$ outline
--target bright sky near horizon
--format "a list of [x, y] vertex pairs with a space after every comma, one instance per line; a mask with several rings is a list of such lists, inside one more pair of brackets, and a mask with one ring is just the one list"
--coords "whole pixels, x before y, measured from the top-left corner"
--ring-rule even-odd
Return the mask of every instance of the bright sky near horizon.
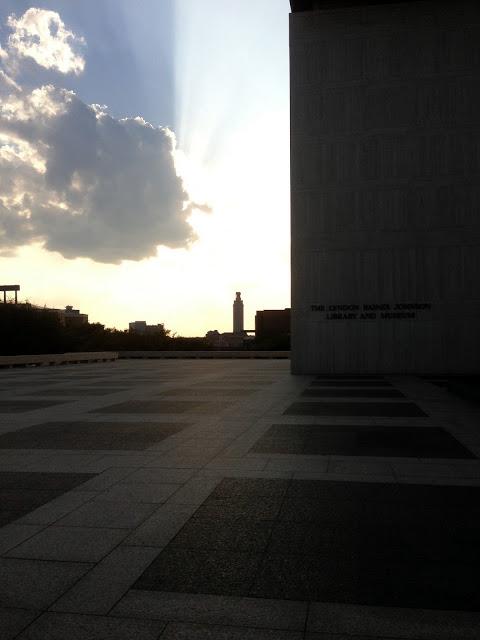
[[231, 330], [234, 291], [243, 291], [246, 328], [253, 328], [255, 309], [290, 307], [288, 16], [289, 0], [120, 0], [44, 1], [2, 0], [0, 14], [0, 281], [21, 284], [21, 298], [42, 305], [60, 307], [70, 303], [96, 321], [123, 329], [133, 320], [161, 323], [179, 335], [204, 335], [209, 329]]

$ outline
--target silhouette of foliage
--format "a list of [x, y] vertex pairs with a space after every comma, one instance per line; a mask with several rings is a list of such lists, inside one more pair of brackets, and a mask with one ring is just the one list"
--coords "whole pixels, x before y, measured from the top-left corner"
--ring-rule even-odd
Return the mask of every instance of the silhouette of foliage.
[[162, 350], [205, 350], [210, 348], [203, 338], [172, 337], [167, 329], [153, 333], [141, 334], [107, 328], [98, 323], [70, 326], [64, 326], [58, 314], [51, 310], [38, 308], [28, 304], [0, 304], [0, 334], [2, 338], [0, 349], [0, 355], [11, 355], [100, 351], [139, 351]]

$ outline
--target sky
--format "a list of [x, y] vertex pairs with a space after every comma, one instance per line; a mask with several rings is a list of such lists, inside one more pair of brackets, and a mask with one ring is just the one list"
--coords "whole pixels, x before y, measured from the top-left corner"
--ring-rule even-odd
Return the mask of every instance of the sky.
[[255, 310], [290, 307], [288, 0], [45, 0], [32, 3], [21, 0], [1, 0], [0, 15], [0, 284], [21, 284], [20, 298], [42, 306], [63, 307], [69, 303], [89, 315], [89, 320], [124, 330], [134, 319], [163, 324], [176, 335], [204, 335], [208, 330], [231, 331], [234, 293], [241, 290], [245, 306], [245, 327], [253, 329]]

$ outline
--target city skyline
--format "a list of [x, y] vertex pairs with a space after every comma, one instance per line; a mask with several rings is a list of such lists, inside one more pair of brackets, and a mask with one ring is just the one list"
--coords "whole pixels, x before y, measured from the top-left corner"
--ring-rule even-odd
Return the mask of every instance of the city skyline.
[[[57, 138], [58, 145], [82, 141], [82, 122], [74, 117], [91, 113], [89, 105], [103, 114], [97, 121], [98, 134], [107, 137], [105, 122], [137, 136], [146, 135], [172, 145], [173, 162], [165, 166], [178, 195], [168, 227], [157, 224], [158, 199], [144, 203], [129, 221], [127, 207], [113, 189], [95, 194], [99, 203], [112, 193], [113, 206], [93, 229], [97, 236], [77, 225], [73, 241], [67, 238], [68, 233], [44, 215], [32, 215], [28, 234], [22, 225], [5, 224], [0, 261], [4, 281], [22, 282], [22, 298], [37, 304], [55, 307], [74, 299], [75, 307], [89, 309], [91, 320], [110, 326], [125, 327], [135, 314], [150, 323], [160, 321], [183, 335], [203, 335], [210, 329], [228, 330], [232, 321], [229, 305], [224, 303], [236, 289], [247, 292], [245, 324], [253, 327], [255, 309], [289, 307], [288, 13], [290, 3], [265, 0], [255, 6], [262, 19], [252, 26], [243, 2], [220, 8], [214, 1], [195, 5], [191, 0], [144, 4], [141, 15], [128, 2], [68, 5], [55, 0], [35, 3], [7, 2], [0, 8], [2, 88], [4, 104], [21, 94], [24, 105], [28, 96], [47, 97], [57, 105], [72, 99], [78, 111], [69, 110], [71, 128], [66, 137]], [[0, 179], [6, 181], [13, 162], [4, 147], [11, 147], [12, 121], [7, 125], [4, 110], [1, 128], [3, 150]], [[141, 154], [133, 156], [148, 187], [156, 188], [157, 168]], [[53, 34], [32, 50], [31, 41], [47, 12], [53, 12]], [[137, 180], [130, 192], [143, 194], [141, 181], [124, 167], [115, 166], [117, 183], [128, 189], [128, 180]], [[64, 165], [60, 165], [47, 186], [57, 192]], [[39, 199], [38, 178], [25, 190]], [[42, 197], [51, 205], [52, 197], [42, 187]], [[103, 164], [100, 168], [109, 176], [113, 166]], [[183, 181], [176, 184], [172, 167]], [[53, 85], [49, 93], [40, 88]]]

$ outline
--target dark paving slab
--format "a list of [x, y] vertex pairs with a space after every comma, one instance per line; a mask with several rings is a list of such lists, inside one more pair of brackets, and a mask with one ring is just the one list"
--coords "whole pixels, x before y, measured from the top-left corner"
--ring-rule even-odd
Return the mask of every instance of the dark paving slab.
[[127, 387], [112, 387], [110, 388], [102, 386], [93, 388], [88, 388], [76, 386], [74, 387], [59, 387], [30, 392], [23, 392], [27, 395], [56, 396], [60, 396], [65, 395], [74, 397], [97, 396], [101, 396], [128, 390]]
[[331, 388], [327, 389], [311, 388], [303, 391], [301, 395], [304, 397], [339, 397], [346, 398], [350, 397], [377, 398], [405, 398], [404, 394], [397, 390], [391, 389], [337, 389]]
[[[480, 488], [302, 480], [282, 481], [274, 491], [275, 479], [253, 491], [256, 480], [229, 479], [224, 487], [222, 482], [184, 527], [137, 581], [134, 588], [142, 590], [229, 595], [354, 604], [468, 611], [480, 611], [480, 593], [476, 587], [480, 558], [476, 550], [480, 527]], [[240, 530], [238, 541], [227, 531]]]
[[0, 413], [21, 413], [55, 406], [60, 404], [64, 404], [63, 400], [59, 401], [47, 400], [0, 400]]
[[444, 429], [435, 427], [381, 426], [357, 425], [273, 425], [270, 429], [263, 435], [251, 449], [251, 453], [280, 454], [329, 455], [435, 458], [477, 459], [472, 453]]
[[281, 630], [304, 631], [306, 624], [308, 603], [255, 598], [225, 597], [216, 595], [192, 594], [130, 590], [111, 612], [114, 616], [141, 617], [199, 624], [224, 625], [256, 629], [276, 629], [282, 639]]
[[328, 387], [349, 387], [353, 388], [374, 387], [392, 387], [391, 383], [381, 380], [351, 380], [353, 381], [345, 380], [318, 380], [318, 379], [311, 382], [311, 386]]
[[68, 527], [63, 525], [47, 527], [29, 538], [6, 553], [7, 557], [53, 561], [86, 562], [97, 563], [117, 546], [126, 536], [126, 530], [112, 528]]
[[157, 640], [165, 627], [165, 623], [155, 621], [122, 619], [109, 617], [54, 613], [47, 612], [42, 615], [23, 633], [19, 636], [19, 640], [78, 640]]
[[211, 390], [226, 391], [244, 390], [256, 392], [264, 386], [269, 386], [254, 381], [246, 380], [244, 381], [228, 381], [204, 382], [192, 384], [190, 388], [198, 388]]
[[176, 388], [163, 391], [156, 395], [165, 396], [195, 396], [202, 397], [206, 396], [241, 397], [246, 397], [251, 395], [257, 391], [254, 389], [231, 388], [215, 387], [211, 387], [199, 388], [198, 387], [190, 388]]
[[46, 449], [139, 450], [143, 450], [188, 427], [189, 423], [133, 422], [118, 422], [50, 422], [32, 426], [21, 430], [0, 435], [0, 449]]
[[91, 479], [95, 474], [25, 472], [17, 472], [1, 471], [0, 476], [0, 526], [7, 524], [65, 493]]
[[447, 388], [448, 386], [449, 380], [447, 377], [443, 376], [422, 376], [422, 377], [425, 381], [430, 383], [441, 388]]
[[239, 383], [246, 384], [250, 386], [268, 386], [278, 381], [276, 380], [261, 380], [248, 377], [243, 378], [223, 378], [222, 381], [227, 385]]
[[[205, 625], [182, 623], [169, 623], [160, 640], [303, 640], [303, 632], [260, 629], [241, 627]], [[329, 640], [327, 637], [323, 640]]]
[[227, 407], [230, 403], [226, 403], [203, 401], [189, 401], [185, 400], [179, 401], [153, 400], [146, 400], [144, 401], [138, 400], [136, 401], [129, 401], [100, 408], [93, 411], [95, 413], [129, 413], [133, 414], [140, 413], [177, 414], [193, 411], [198, 411], [206, 413], [214, 413]]
[[331, 603], [310, 603], [307, 628], [306, 640], [389, 640], [395, 639], [422, 640], [478, 640], [478, 630], [480, 626], [480, 615], [476, 612], [425, 610], [391, 607], [360, 606]]
[[[134, 377], [118, 378], [118, 383], [128, 384], [132, 384], [136, 385], [140, 384], [151, 385], [158, 383], [175, 382], [179, 379], [177, 378], [172, 378], [167, 376], [165, 377], [138, 378]], [[108, 382], [110, 385], [110, 380]]]
[[9, 607], [16, 607], [41, 610], [47, 608], [92, 568], [93, 564], [18, 559], [14, 558], [0, 558], [0, 606]]
[[382, 403], [366, 402], [359, 403], [353, 402], [296, 402], [291, 405], [284, 411], [284, 415], [311, 416], [345, 416], [400, 417], [429, 417], [415, 404], [406, 402], [402, 403], [386, 402]]
[[19, 633], [33, 621], [38, 616], [37, 612], [23, 609], [0, 607], [0, 627], [2, 636], [2, 640], [12, 640], [17, 637]]
[[384, 376], [366, 375], [360, 375], [356, 376], [349, 374], [323, 374], [321, 375], [317, 375], [315, 379], [318, 380], [346, 380], [353, 381], [351, 380], [360, 381], [366, 381], [370, 380], [379, 381], [384, 381]]

